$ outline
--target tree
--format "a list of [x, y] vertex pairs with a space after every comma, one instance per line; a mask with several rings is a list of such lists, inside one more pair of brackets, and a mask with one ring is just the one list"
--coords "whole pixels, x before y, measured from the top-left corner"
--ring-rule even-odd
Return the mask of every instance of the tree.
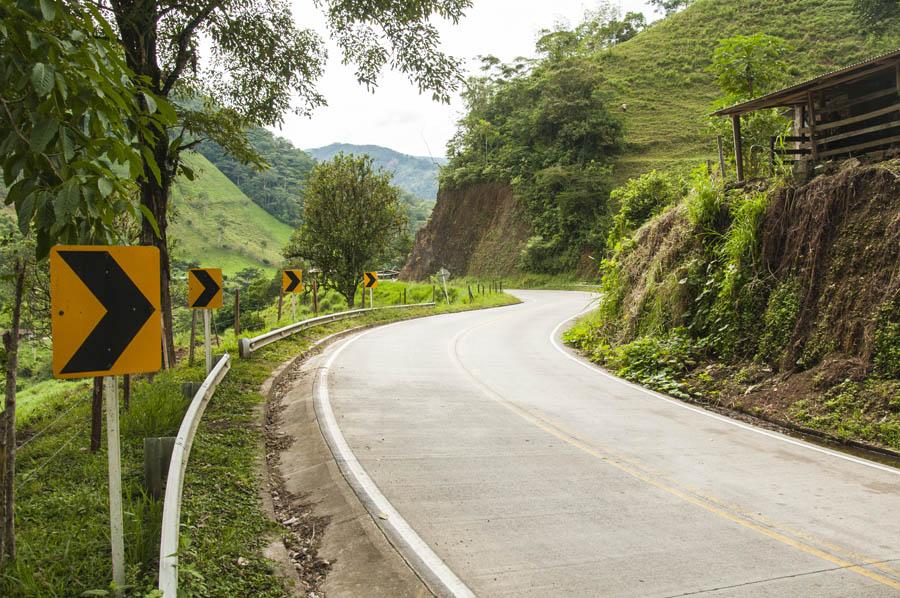
[[693, 0], [649, 0], [649, 4], [655, 7], [655, 12], [662, 12], [667, 16], [683, 9], [692, 4]]
[[733, 101], [746, 100], [775, 89], [784, 83], [788, 74], [788, 65], [784, 58], [790, 50], [788, 43], [781, 38], [764, 34], [757, 34], [749, 36], [741, 35], [721, 40], [714, 51], [710, 70], [716, 75], [719, 88]]
[[[169, 194], [174, 177], [181, 172], [190, 178], [194, 174], [181, 163], [180, 153], [209, 138], [241, 162], [263, 166], [263, 161], [244, 135], [247, 128], [280, 124], [289, 108], [304, 115], [326, 102], [314, 85], [324, 69], [326, 55], [322, 41], [314, 31], [296, 27], [290, 0], [148, 0], [144, 1], [84, 0], [85, 4], [98, 6], [116, 24], [118, 38], [130, 69], [158, 96], [179, 99], [179, 124], [162, 137], [141, 138], [146, 165], [158, 164], [153, 177], [140, 182], [141, 203], [150, 216], [142, 227], [141, 242], [160, 249], [162, 308], [170, 363], [174, 362], [168, 242], [167, 238]], [[457, 22], [472, 0], [387, 0], [375, 3], [368, 0], [319, 0], [314, 4], [324, 13], [331, 35], [343, 52], [346, 61], [355, 64], [358, 82], [374, 88], [381, 69], [388, 64], [406, 74], [423, 91], [430, 90], [436, 100], [447, 101], [458, 80], [459, 62], [438, 51], [439, 35], [431, 21], [432, 15]]]
[[[790, 70], [785, 58], [792, 47], [782, 38], [761, 34], [750, 36], [741, 35], [721, 40], [714, 51], [710, 71], [716, 76], [722, 95], [713, 105], [713, 110], [732, 105], [775, 90], [785, 84], [789, 78]], [[770, 138], [785, 135], [791, 123], [781, 115], [777, 109], [755, 111], [742, 117], [742, 136], [748, 149], [747, 156], [747, 170], [750, 175], [760, 175], [766, 163]], [[733, 150], [733, 137], [730, 133], [730, 123], [724, 119], [715, 118], [709, 123], [714, 135], [722, 135], [729, 150]]]
[[303, 223], [295, 232], [284, 253], [286, 260], [304, 260], [324, 272], [325, 286], [332, 288], [345, 297], [350, 308], [354, 307], [356, 290], [362, 279], [362, 272], [379, 267], [383, 259], [388, 258], [395, 239], [404, 232], [405, 218], [400, 201], [400, 190], [392, 186], [390, 173], [382, 170], [374, 171], [370, 156], [345, 155], [341, 153], [330, 161], [317, 165], [311, 175], [307, 188]]
[[897, 0], [854, 0], [853, 5], [853, 12], [862, 27], [874, 30], [882, 29], [887, 21], [897, 15], [900, 10]]
[[[15, 206], [20, 236], [5, 235], [1, 242], [5, 275], [11, 279], [13, 287], [9, 330], [4, 334], [6, 381], [4, 420], [6, 436], [6, 478], [3, 485], [4, 519], [3, 547], [6, 559], [15, 559], [14, 506], [16, 379], [19, 332], [29, 262], [45, 257], [55, 242], [114, 242], [118, 237], [121, 216], [137, 219], [141, 213], [134, 197], [134, 181], [144, 177], [144, 163], [155, 168], [151, 160], [143, 160], [133, 138], [155, 139], [173, 113], [168, 104], [154, 98], [121, 60], [118, 46], [110, 40], [111, 28], [97, 12], [49, 0], [38, 3], [0, 0], [0, 73], [4, 82], [0, 89], [0, 167], [8, 192], [4, 203]], [[141, 110], [139, 106], [154, 105], [153, 111]]]

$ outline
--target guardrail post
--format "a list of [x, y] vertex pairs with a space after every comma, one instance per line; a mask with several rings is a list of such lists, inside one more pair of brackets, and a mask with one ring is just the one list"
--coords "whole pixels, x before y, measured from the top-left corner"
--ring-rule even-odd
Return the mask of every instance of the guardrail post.
[[162, 497], [163, 481], [167, 476], [172, 453], [174, 448], [175, 437], [162, 437], [158, 438], [144, 438], [144, 479], [145, 487], [152, 498], [157, 501]]

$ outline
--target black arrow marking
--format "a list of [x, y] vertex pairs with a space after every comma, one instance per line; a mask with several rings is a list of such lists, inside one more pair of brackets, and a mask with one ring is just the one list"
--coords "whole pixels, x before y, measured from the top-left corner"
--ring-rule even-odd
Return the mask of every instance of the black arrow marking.
[[191, 306], [195, 308], [204, 308], [208, 306], [220, 290], [220, 286], [206, 270], [192, 270], [191, 272], [194, 276], [204, 287], [204, 291]]
[[371, 288], [377, 282], [377, 277], [374, 276], [369, 272], [364, 273], [365, 283], [365, 288]]
[[294, 271], [290, 270], [286, 270], [285, 273], [290, 280], [291, 281], [285, 289], [285, 292], [293, 292], [297, 288], [300, 283], [300, 278], [296, 275]]
[[69, 266], [104, 307], [106, 312], [60, 373], [69, 374], [109, 370], [155, 311], [153, 306], [109, 253], [105, 251], [60, 251], [59, 255]]

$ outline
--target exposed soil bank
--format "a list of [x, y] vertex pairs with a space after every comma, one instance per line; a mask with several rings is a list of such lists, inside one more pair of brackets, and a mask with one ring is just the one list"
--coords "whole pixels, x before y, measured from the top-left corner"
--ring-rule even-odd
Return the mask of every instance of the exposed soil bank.
[[519, 271], [519, 254], [531, 232], [521, 208], [508, 185], [497, 183], [486, 183], [466, 186], [460, 189], [442, 189], [428, 224], [418, 232], [410, 257], [401, 274], [401, 280], [423, 280], [445, 266], [453, 275], [492, 276], [511, 275]]

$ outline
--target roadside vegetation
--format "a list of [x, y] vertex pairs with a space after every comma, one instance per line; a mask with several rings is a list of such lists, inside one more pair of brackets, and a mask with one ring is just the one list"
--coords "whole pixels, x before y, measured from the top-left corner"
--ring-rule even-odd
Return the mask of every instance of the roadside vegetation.
[[[573, 328], [565, 337], [592, 359], [624, 377], [679, 398], [701, 401], [816, 430], [843, 440], [859, 440], [900, 451], [900, 287], [890, 274], [897, 266], [896, 200], [900, 195], [897, 160], [867, 166], [852, 162], [807, 184], [783, 179], [760, 181], [741, 189], [726, 190], [711, 182], [704, 169], [686, 180], [672, 175], [664, 185], [658, 173], [642, 176], [643, 183], [622, 190], [625, 211], [637, 191], [640, 205], [656, 205], [647, 221], [633, 223], [629, 234], [611, 236], [612, 254], [602, 263], [599, 308]], [[657, 192], [662, 188], [678, 191], [673, 194]]]
[[[289, 596], [262, 551], [272, 539], [291, 532], [266, 517], [259, 492], [263, 446], [260, 385], [279, 365], [305, 352], [315, 340], [343, 329], [441, 313], [516, 303], [511, 296], [498, 293], [476, 294], [470, 301], [466, 287], [451, 285], [449, 306], [439, 295], [437, 306], [398, 311], [377, 312], [316, 328], [267, 347], [246, 360], [237, 359], [237, 343], [232, 329], [222, 331], [215, 353], [229, 352], [236, 360], [206, 411], [190, 457], [182, 517], [184, 537], [181, 556], [181, 584], [190, 596]], [[0, 594], [11, 596], [72, 596], [90, 590], [109, 590], [108, 524], [105, 444], [98, 453], [89, 451], [91, 396], [89, 383], [49, 381], [31, 386], [31, 408], [20, 411], [19, 462], [17, 470], [19, 555], [15, 563], [0, 571]], [[175, 435], [188, 403], [181, 390], [181, 382], [198, 382], [204, 378], [201, 349], [193, 368], [183, 358], [176, 369], [134, 381], [130, 405], [121, 420], [128, 584], [127, 595], [145, 596], [156, 588], [161, 502], [149, 497], [143, 486], [143, 438]], [[382, 282], [375, 292], [375, 306], [395, 304], [405, 291], [409, 302], [426, 302], [432, 299], [432, 285]], [[347, 308], [341, 296], [330, 292], [322, 302], [323, 309], [336, 312]], [[276, 325], [274, 304], [263, 310], [267, 328]], [[308, 298], [297, 309], [297, 320], [312, 315]]]

